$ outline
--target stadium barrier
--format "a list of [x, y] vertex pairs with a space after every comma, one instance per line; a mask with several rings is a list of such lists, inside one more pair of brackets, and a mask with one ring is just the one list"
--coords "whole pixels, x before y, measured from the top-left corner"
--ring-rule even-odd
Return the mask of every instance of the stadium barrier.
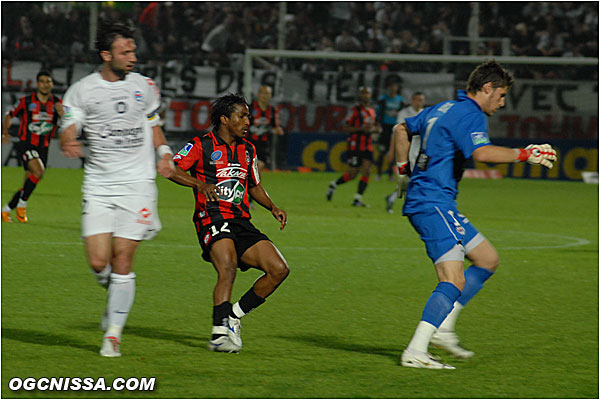
[[[582, 172], [598, 170], [598, 141], [578, 140], [551, 140], [552, 145], [558, 152], [558, 160], [553, 170], [547, 170], [539, 166], [533, 166], [526, 163], [504, 164], [479, 163], [471, 161], [467, 166], [479, 170], [498, 170], [505, 177], [544, 179], [575, 180], [582, 180]], [[347, 135], [340, 133], [310, 133], [292, 132], [288, 138], [288, 150], [287, 165], [288, 169], [309, 168], [314, 171], [330, 171], [341, 172], [347, 169], [346, 159]], [[518, 139], [492, 138], [492, 142], [497, 145], [512, 147], [524, 147], [531, 143], [541, 143], [545, 140], [533, 139]], [[375, 157], [378, 153], [378, 149], [374, 145]]]

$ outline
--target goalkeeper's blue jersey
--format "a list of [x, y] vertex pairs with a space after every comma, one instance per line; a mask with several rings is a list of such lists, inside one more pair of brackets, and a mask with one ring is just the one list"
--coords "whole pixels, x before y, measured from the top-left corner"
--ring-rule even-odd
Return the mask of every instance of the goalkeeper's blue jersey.
[[465, 161], [471, 157], [474, 150], [480, 147], [491, 144], [488, 135], [487, 117], [476, 102], [468, 97], [465, 91], [459, 89], [457, 100], [446, 101], [427, 108], [418, 115], [404, 120], [410, 133], [421, 135], [421, 148], [407, 190], [403, 211], [404, 216], [423, 211], [437, 205], [446, 205], [456, 207], [457, 186], [464, 170]]

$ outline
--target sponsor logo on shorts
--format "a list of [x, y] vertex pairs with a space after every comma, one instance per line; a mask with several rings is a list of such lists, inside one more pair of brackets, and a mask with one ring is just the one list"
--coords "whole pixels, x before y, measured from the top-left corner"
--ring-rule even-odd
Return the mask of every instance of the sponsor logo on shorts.
[[462, 226], [458, 226], [460, 227], [456, 227], [458, 228], [456, 229], [459, 234], [464, 235], [465, 235], [465, 231], [466, 232], [464, 228]]
[[478, 145], [483, 144], [490, 143], [490, 141], [486, 133], [487, 132], [473, 132], [471, 133], [471, 137], [473, 144], [474, 145]]
[[136, 222], [141, 224], [148, 225], [152, 225], [152, 221], [147, 219], [152, 215], [152, 212], [146, 208], [142, 208], [138, 213], [142, 218], [143, 219], [137, 219]]
[[209, 242], [211, 238], [211, 234], [208, 232], [207, 231], [206, 235], [205, 235], [203, 240], [205, 245]]

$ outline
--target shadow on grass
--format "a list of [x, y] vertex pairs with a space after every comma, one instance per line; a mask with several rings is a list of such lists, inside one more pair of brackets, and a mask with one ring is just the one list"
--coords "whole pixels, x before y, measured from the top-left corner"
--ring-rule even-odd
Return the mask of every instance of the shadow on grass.
[[90, 351], [96, 353], [97, 353], [99, 349], [98, 345], [85, 344], [75, 339], [60, 335], [56, 335], [46, 332], [14, 328], [2, 327], [1, 332], [2, 339], [9, 339], [27, 343], [49, 346], [57, 346], [72, 347]]
[[312, 335], [302, 335], [286, 336], [280, 335], [275, 337], [286, 340], [290, 340], [307, 344], [317, 347], [347, 351], [388, 357], [398, 363], [399, 363], [403, 348], [383, 348], [377, 345], [367, 345], [352, 343], [343, 340], [335, 336], [310, 334]]
[[[131, 335], [149, 339], [162, 340], [174, 342], [190, 347], [199, 348], [203, 348], [207, 346], [209, 337], [188, 335], [155, 327], [146, 327], [126, 325], [123, 331], [123, 335]], [[81, 330], [99, 332], [98, 324], [90, 324], [88, 325], [81, 325], [76, 328]]]

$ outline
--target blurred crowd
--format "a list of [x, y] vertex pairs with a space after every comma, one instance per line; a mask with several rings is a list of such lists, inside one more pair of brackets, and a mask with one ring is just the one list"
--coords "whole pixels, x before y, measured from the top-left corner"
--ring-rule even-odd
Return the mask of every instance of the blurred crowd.
[[[176, 59], [195, 65], [206, 65], [218, 67], [239, 67], [244, 48], [276, 49], [278, 45], [280, 2], [101, 2], [98, 17], [132, 21], [137, 28], [138, 56], [142, 62], [163, 62]], [[445, 36], [466, 36], [472, 11], [470, 2], [362, 2], [286, 2], [284, 49], [303, 50], [443, 54]], [[481, 37], [510, 38], [510, 56], [598, 57], [598, 2], [479, 2], [479, 33]], [[89, 48], [89, 2], [2, 2], [2, 62], [18, 60], [37, 60], [52, 66], [73, 62], [93, 62], [97, 60]], [[311, 70], [355, 68], [424, 71], [423, 64], [388, 62], [353, 62], [286, 60], [285, 68]], [[521, 70], [521, 77], [542, 78], [566, 78], [550, 68], [527, 68]], [[480, 41], [476, 51], [478, 55], [502, 55], [501, 41]], [[452, 42], [449, 51], [456, 55], [471, 54], [469, 42]], [[566, 70], [571, 78], [592, 78], [589, 67], [575, 70]], [[425, 69], [434, 70], [440, 65], [430, 64]]]

